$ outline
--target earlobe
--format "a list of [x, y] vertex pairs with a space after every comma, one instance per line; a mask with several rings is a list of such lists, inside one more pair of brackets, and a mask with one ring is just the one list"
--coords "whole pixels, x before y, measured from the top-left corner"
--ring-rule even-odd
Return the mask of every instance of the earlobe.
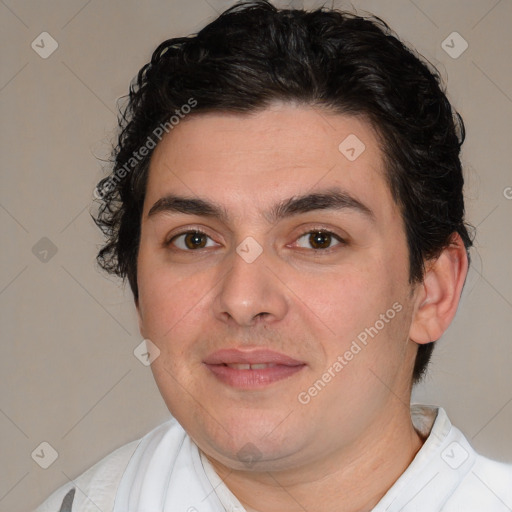
[[423, 281], [419, 286], [417, 292], [415, 310], [412, 321], [409, 336], [411, 340], [419, 344], [424, 344], [438, 340], [448, 327], [455, 316], [468, 268], [468, 261], [466, 249], [459, 233], [453, 233], [449, 246], [444, 249], [438, 258], [429, 263]]

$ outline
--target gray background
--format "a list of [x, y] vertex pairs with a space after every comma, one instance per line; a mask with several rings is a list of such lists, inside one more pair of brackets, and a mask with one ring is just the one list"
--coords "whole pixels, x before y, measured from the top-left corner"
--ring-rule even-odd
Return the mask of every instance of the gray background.
[[[168, 413], [149, 372], [133, 355], [134, 348], [141, 342], [130, 292], [117, 281], [98, 272], [93, 258], [102, 238], [89, 217], [93, 188], [102, 174], [101, 158], [107, 156], [116, 126], [115, 100], [126, 93], [130, 80], [162, 40], [197, 31], [232, 2], [197, 0], [108, 1], [90, 0], [30, 1], [0, 0], [2, 51], [0, 86], [2, 189], [0, 204], [3, 246], [1, 254], [0, 293], [2, 332], [0, 419], [1, 458], [0, 481], [0, 511], [16, 512], [33, 508], [58, 486], [73, 478], [117, 447], [140, 436], [165, 419]], [[443, 405], [454, 423], [466, 434], [475, 448], [489, 457], [512, 461], [512, 421], [511, 350], [512, 276], [510, 271], [512, 194], [511, 150], [512, 76], [510, 68], [512, 1], [482, 0], [474, 1], [419, 0], [353, 1], [353, 7], [377, 14], [439, 68], [448, 85], [449, 95], [469, 128], [463, 156], [466, 173], [468, 220], [479, 228], [472, 266], [456, 319], [435, 350], [432, 369], [425, 383], [415, 390], [415, 400]], [[43, 60], [30, 45], [46, 30], [60, 45], [52, 55]], [[58, 457], [48, 469], [42, 469], [30, 455], [44, 441], [58, 452]], [[440, 45], [455, 30], [470, 46], [457, 58], [450, 57]], [[292, 2], [291, 6], [320, 6], [321, 2]], [[334, 5], [350, 9], [352, 5], [341, 0]], [[460, 42], [448, 43], [460, 50]]]

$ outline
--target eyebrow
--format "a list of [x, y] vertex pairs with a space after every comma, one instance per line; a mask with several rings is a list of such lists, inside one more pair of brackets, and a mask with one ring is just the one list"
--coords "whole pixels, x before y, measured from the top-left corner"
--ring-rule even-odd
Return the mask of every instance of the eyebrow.
[[[329, 190], [312, 193], [306, 195], [293, 197], [279, 202], [268, 211], [263, 214], [269, 223], [275, 223], [285, 218], [318, 210], [349, 210], [360, 214], [375, 222], [375, 215], [371, 209], [363, 203], [346, 192], [339, 189], [329, 189]], [[181, 213], [189, 215], [203, 216], [217, 219], [224, 223], [228, 222], [229, 214], [224, 207], [208, 200], [177, 196], [171, 194], [161, 198], [154, 203], [148, 213], [148, 218], [160, 213]]]

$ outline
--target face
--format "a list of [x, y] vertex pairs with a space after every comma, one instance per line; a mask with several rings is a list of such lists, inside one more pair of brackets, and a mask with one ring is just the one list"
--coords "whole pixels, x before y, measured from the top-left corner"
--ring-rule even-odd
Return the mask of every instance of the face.
[[170, 411], [205, 453], [228, 467], [241, 468], [249, 460], [261, 469], [274, 470], [302, 465], [333, 452], [347, 450], [366, 432], [375, 431], [407, 403], [415, 351], [408, 335], [413, 311], [407, 248], [403, 222], [385, 181], [382, 155], [374, 129], [363, 120], [303, 107], [278, 104], [256, 114], [202, 114], [184, 120], [157, 145], [151, 162], [142, 221], [138, 260], [139, 314], [141, 334], [159, 348], [160, 355], [152, 364], [153, 376]]

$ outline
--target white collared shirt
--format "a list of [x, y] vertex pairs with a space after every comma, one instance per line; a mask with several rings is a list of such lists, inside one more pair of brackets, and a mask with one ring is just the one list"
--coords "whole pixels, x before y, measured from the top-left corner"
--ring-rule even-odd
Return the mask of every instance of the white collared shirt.
[[[243, 506], [222, 481], [206, 458], [175, 419], [170, 419], [150, 432], [140, 440], [128, 444], [113, 452], [76, 479], [57, 490], [36, 512], [121, 512], [245, 512]], [[418, 405], [411, 405], [411, 416], [416, 430], [427, 439], [409, 466], [374, 508], [372, 512], [512, 512], [512, 465], [489, 460], [477, 454], [460, 431], [452, 426], [443, 408]]]

